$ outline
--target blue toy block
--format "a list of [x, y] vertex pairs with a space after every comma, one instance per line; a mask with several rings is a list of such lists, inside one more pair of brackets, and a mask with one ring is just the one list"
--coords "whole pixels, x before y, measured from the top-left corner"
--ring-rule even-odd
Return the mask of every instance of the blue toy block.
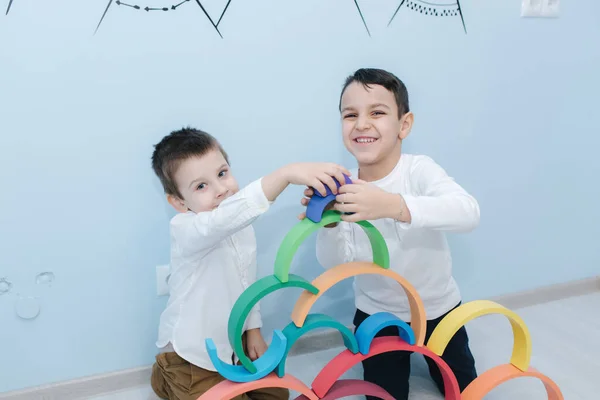
[[397, 326], [399, 329], [399, 336], [410, 345], [415, 345], [416, 340], [413, 329], [408, 324], [389, 312], [380, 312], [372, 315], [363, 321], [357, 329], [355, 333], [359, 348], [360, 353], [366, 355], [369, 353], [371, 343], [378, 332], [387, 327], [392, 326]]
[[266, 376], [275, 370], [283, 358], [286, 353], [287, 345], [287, 339], [280, 330], [275, 330], [271, 344], [265, 353], [259, 358], [252, 363], [256, 368], [256, 373], [250, 373], [243, 365], [233, 365], [222, 362], [218, 356], [217, 350], [213, 340], [209, 338], [205, 340], [206, 348], [210, 358], [218, 373], [226, 379], [230, 381], [243, 383], [258, 380]]
[[[324, 211], [326, 206], [330, 203], [335, 200], [336, 196], [331, 191], [329, 187], [325, 184], [326, 192], [326, 196], [322, 196], [320, 193], [315, 190], [313, 195], [309, 201], [307, 206], [306, 213], [306, 217], [312, 221], [316, 223], [320, 222]], [[348, 176], [344, 174], [345, 182], [347, 184], [352, 184], [352, 180]], [[338, 189], [341, 185], [337, 179], [333, 178], [335, 182]]]

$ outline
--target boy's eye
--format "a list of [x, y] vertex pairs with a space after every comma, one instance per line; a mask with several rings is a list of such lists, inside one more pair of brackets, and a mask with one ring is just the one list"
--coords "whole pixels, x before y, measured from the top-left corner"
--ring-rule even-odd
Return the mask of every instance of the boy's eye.
[[197, 189], [200, 190], [204, 189], [206, 186], [206, 184], [204, 183], [202, 183], [198, 185]]
[[356, 114], [346, 114], [345, 116], [344, 114], [344, 119], [351, 118], [355, 118], [356, 116]]
[[386, 114], [382, 111], [374, 111], [373, 114], [378, 115], [384, 115]]
[[220, 171], [218, 175], [220, 177], [222, 177], [226, 175], [227, 174], [227, 170], [222, 170], [224, 171]]

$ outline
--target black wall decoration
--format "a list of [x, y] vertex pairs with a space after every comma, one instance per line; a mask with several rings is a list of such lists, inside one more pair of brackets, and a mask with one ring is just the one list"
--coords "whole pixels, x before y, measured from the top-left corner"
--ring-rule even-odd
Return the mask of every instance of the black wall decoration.
[[13, 0], [9, 0], [9, 2], [7, 8], [5, 16], [6, 14], [7, 16], [11, 8], [11, 6], [13, 2]]
[[[106, 8], [96, 28], [96, 32], [97, 32], [107, 13], [113, 3], [119, 6], [145, 12], [162, 11], [160, 12], [176, 11], [179, 7], [193, 0], [179, 0], [174, 4], [167, 7], [152, 7], [130, 4], [117, 0], [115, 1], [109, 0]], [[197, 4], [221, 38], [224, 38], [218, 28], [219, 24], [223, 18], [232, 0], [228, 0], [216, 24], [200, 1], [201, 0], [194, 0], [196, 4]], [[138, 0], [127, 0], [132, 2]]]
[[[409, 9], [422, 14], [439, 17], [460, 16], [465, 33], [466, 35], [466, 27], [460, 4], [460, 0], [455, 0], [447, 1], [444, 3], [436, 3], [423, 0], [401, 0], [399, 5], [388, 23], [388, 27], [390, 25], [398, 13], [400, 9], [404, 6]], [[357, 0], [353, 0], [358, 11], [362, 21], [370, 37], [371, 35]]]
[[[467, 33], [466, 27], [460, 4], [460, 0], [433, 0], [429, 1], [421, 0], [400, 0], [400, 3], [388, 23], [390, 25], [402, 7], [430, 16], [441, 17], [453, 17], [460, 16], [465, 34]], [[161, 7], [153, 7], [131, 4], [118, 0], [109, 0], [97, 26], [95, 32], [96, 33], [100, 27], [109, 10], [113, 4], [131, 10], [146, 12], [152, 12], [157, 11], [164, 12], [175, 11], [190, 2], [194, 2], [202, 11], [221, 38], [224, 38], [218, 28], [232, 0], [228, 0], [216, 24], [200, 0], [174, 0], [172, 5]], [[358, 2], [358, 0], [354, 0], [354, 3], [366, 30], [369, 36], [371, 36], [369, 29]], [[9, 0], [6, 12], [6, 16], [9, 13], [14, 0]], [[132, 2], [136, 2], [139, 0], [125, 0]], [[436, 3], [433, 1], [444, 2], [442, 3]]]

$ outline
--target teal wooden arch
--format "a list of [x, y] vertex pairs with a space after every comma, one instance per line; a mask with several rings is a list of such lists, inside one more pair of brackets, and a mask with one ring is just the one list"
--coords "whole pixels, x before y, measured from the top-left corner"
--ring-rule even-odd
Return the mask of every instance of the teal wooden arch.
[[359, 347], [356, 337], [351, 330], [340, 322], [327, 315], [314, 313], [308, 315], [302, 327], [297, 327], [293, 321], [289, 323], [282, 332], [287, 340], [286, 349], [280, 362], [276, 370], [277, 375], [281, 378], [285, 375], [285, 363], [290, 350], [298, 339], [309, 331], [321, 328], [332, 328], [338, 330], [342, 336], [346, 348], [354, 354], [358, 353]]
[[250, 358], [244, 353], [244, 349], [242, 341], [243, 326], [251, 310], [262, 298], [275, 291], [282, 289], [294, 287], [300, 288], [308, 291], [314, 294], [318, 294], [318, 289], [302, 277], [295, 275], [290, 275], [289, 281], [283, 283], [273, 275], [269, 275], [257, 281], [246, 289], [237, 300], [233, 307], [228, 320], [228, 333], [229, 341], [235, 353], [240, 360], [242, 364], [250, 373], [257, 374], [257, 368]]

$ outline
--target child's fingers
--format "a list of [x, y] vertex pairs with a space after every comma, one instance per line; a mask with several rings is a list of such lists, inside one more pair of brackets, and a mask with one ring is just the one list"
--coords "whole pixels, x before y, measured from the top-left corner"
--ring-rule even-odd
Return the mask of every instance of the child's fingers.
[[347, 184], [340, 187], [339, 193], [357, 193], [364, 190], [365, 188], [363, 185], [355, 181], [354, 180], [352, 184]]
[[326, 196], [326, 190], [324, 185], [319, 179], [315, 177], [314, 180], [311, 185], [314, 189], [315, 190], [320, 193], [323, 197]]
[[332, 176], [331, 176], [327, 174], [323, 174], [318, 178], [326, 185], [327, 185], [333, 194], [337, 194], [337, 186]]
[[[336, 179], [340, 184], [342, 187], [346, 183], [344, 175], [344, 172], [340, 170], [339, 172], [335, 174], [335, 177]], [[349, 176], [349, 173], [346, 174]]]
[[355, 213], [351, 214], [342, 214], [341, 216], [341, 220], [347, 222], [358, 222], [364, 220], [364, 218], [359, 214], [361, 213]]
[[343, 213], [357, 213], [359, 209], [357, 205], [352, 203], [335, 203], [334, 208], [334, 209]]
[[[341, 173], [346, 174], [348, 176], [352, 175], [351, 174], [348, 169], [343, 166], [339, 165], [336, 165], [338, 169], [339, 169]], [[342, 184], [345, 180], [343, 176], [341, 176], [340, 184], [341, 182]]]
[[254, 361], [255, 360], [258, 358], [257, 353], [254, 347], [251, 347], [249, 351], [249, 358]]
[[311, 188], [306, 188], [304, 191], [304, 196], [309, 197], [311, 197], [314, 193], [313, 189]]
[[301, 212], [303, 213], [299, 214], [297, 218], [300, 220], [302, 220], [306, 217], [306, 213], [305, 212]]
[[341, 203], [356, 203], [358, 199], [357, 198], [356, 194], [352, 193], [341, 193], [343, 194], [338, 194], [336, 197], [336, 202]]
[[[346, 172], [345, 168], [335, 164], [333, 164], [326, 172], [327, 176], [332, 178], [332, 181], [334, 177], [342, 186], [345, 182], [345, 180], [344, 173]], [[331, 182], [335, 185], [333, 186], [329, 184], [328, 185], [334, 194], [337, 192], [337, 184], [335, 184], [335, 182]]]
[[266, 348], [262, 347], [258, 350], [257, 354], [257, 358], [258, 358], [262, 357], [265, 352], [266, 352]]

